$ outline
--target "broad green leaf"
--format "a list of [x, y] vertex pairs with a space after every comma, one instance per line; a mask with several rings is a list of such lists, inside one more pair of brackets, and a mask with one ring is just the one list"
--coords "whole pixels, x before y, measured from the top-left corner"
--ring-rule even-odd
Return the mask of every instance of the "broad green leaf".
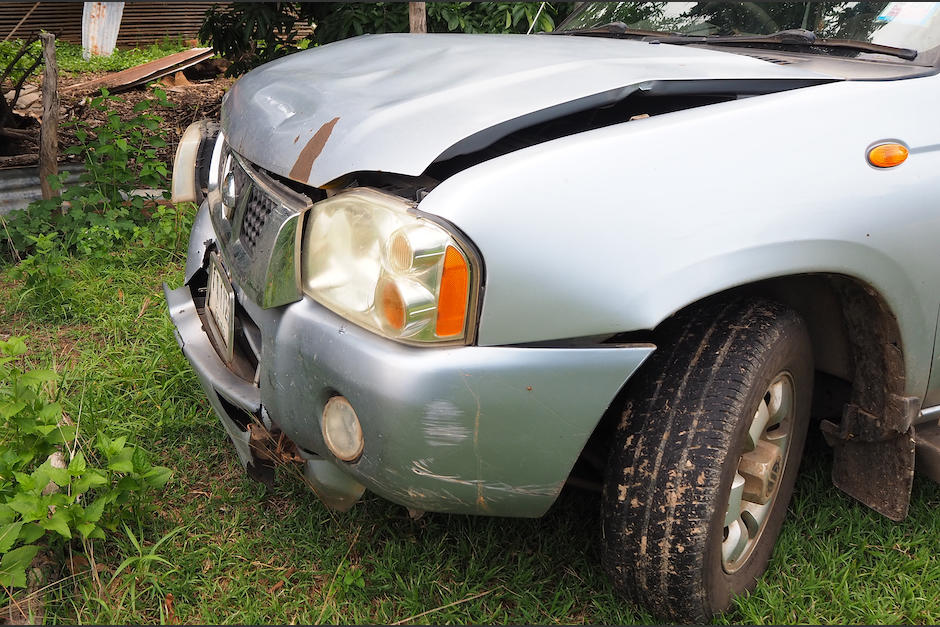
[[24, 339], [18, 336], [13, 336], [4, 342], [0, 342], [0, 351], [5, 355], [15, 357], [26, 353], [27, 349]]
[[10, 550], [20, 534], [23, 524], [22, 520], [14, 523], [3, 526], [0, 530], [0, 553], [5, 553]]
[[26, 372], [22, 375], [21, 380], [25, 385], [35, 385], [44, 382], [58, 379], [58, 376], [54, 371], [48, 370], [34, 370]]
[[165, 486], [168, 482], [172, 475], [172, 470], [166, 467], [156, 466], [143, 475], [144, 481], [151, 486], [159, 488]]
[[99, 469], [88, 469], [85, 474], [74, 483], [72, 487], [72, 493], [76, 495], [84, 493], [90, 489], [103, 486], [108, 484], [108, 480]]
[[70, 481], [70, 475], [68, 469], [53, 467], [48, 460], [42, 464], [41, 468], [45, 470], [50, 480], [54, 482], [57, 486], [63, 487], [68, 485]]
[[46, 530], [41, 526], [35, 522], [31, 522], [24, 525], [20, 534], [20, 539], [23, 543], [28, 544], [34, 542], [43, 536]]
[[49, 403], [43, 406], [39, 413], [39, 417], [48, 422], [52, 422], [53, 424], [57, 424], [62, 412], [61, 404], [53, 402], [55, 403]]
[[26, 583], [26, 569], [28, 568], [40, 548], [35, 545], [26, 545], [5, 553], [0, 561], [0, 584], [10, 587], [25, 587]]
[[41, 518], [44, 514], [40, 499], [37, 495], [24, 493], [20, 492], [7, 502], [7, 505], [22, 516], [25, 521], [32, 521]]
[[111, 441], [108, 437], [104, 432], [99, 431], [97, 435], [96, 448], [102, 452], [106, 455], [110, 455], [111, 447]]
[[4, 403], [0, 403], [0, 419], [5, 421], [14, 416], [26, 407], [26, 403], [21, 401], [9, 401]]
[[68, 467], [68, 472], [74, 476], [81, 476], [85, 471], [87, 466], [83, 451], [78, 451], [70, 461]]
[[97, 525], [91, 522], [85, 522], [77, 525], [76, 530], [80, 533], [83, 538], [87, 539], [92, 532], [96, 529]]
[[62, 425], [57, 426], [56, 430], [50, 433], [48, 437], [48, 442], [51, 444], [58, 444], [70, 442], [74, 440], [76, 432], [76, 427], [73, 425]]
[[67, 539], [71, 539], [72, 535], [68, 523], [68, 516], [65, 509], [58, 509], [53, 516], [41, 522], [40, 525], [46, 529], [55, 531]]
[[118, 482], [116, 487], [121, 496], [139, 489], [142, 487], [137, 477], [137, 476], [130, 474], [121, 478]]
[[117, 472], [121, 472], [128, 473], [133, 471], [132, 457], [134, 450], [133, 448], [124, 448], [114, 455], [111, 458], [108, 464], [108, 468]]
[[142, 474], [150, 470], [152, 466], [149, 461], [149, 454], [143, 449], [134, 445], [132, 459], [132, 463], [134, 468], [134, 472]]
[[[19, 485], [19, 490], [26, 491], [26, 492], [33, 491], [36, 487], [36, 480], [33, 475], [22, 472], [14, 472], [13, 474], [17, 484]], [[44, 483], [42, 487], [46, 487]]]
[[107, 499], [103, 497], [100, 497], [91, 504], [85, 507], [83, 517], [84, 521], [94, 523], [99, 521], [103, 512], [104, 508], [107, 503]]

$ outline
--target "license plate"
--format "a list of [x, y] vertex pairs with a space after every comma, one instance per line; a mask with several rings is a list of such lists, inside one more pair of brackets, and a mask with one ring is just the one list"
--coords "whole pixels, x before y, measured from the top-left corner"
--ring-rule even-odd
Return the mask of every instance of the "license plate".
[[210, 261], [206, 307], [209, 315], [210, 326], [224, 358], [228, 361], [232, 361], [233, 353], [234, 329], [234, 310], [235, 302], [234, 293], [231, 283], [216, 254], [212, 254]]

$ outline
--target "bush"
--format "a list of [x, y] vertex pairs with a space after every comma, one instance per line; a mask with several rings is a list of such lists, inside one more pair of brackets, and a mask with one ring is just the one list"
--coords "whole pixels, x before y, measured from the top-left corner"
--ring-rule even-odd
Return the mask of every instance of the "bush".
[[[65, 250], [79, 250], [86, 253], [109, 251], [116, 241], [133, 237], [142, 225], [148, 225], [157, 206], [154, 201], [132, 193], [137, 188], [167, 189], [169, 172], [165, 164], [156, 157], [156, 149], [167, 144], [158, 134], [161, 118], [150, 111], [154, 101], [140, 101], [134, 108], [135, 116], [126, 120], [109, 108], [112, 103], [120, 100], [103, 88], [101, 94], [91, 99], [88, 105], [91, 109], [106, 113], [106, 123], [94, 128], [86, 120], [76, 119], [67, 124], [73, 128], [79, 144], [65, 149], [65, 154], [82, 155], [85, 169], [80, 175], [79, 184], [61, 189], [65, 174], [50, 177], [51, 187], [62, 190], [60, 197], [33, 202], [25, 211], [14, 212], [6, 219], [7, 257], [13, 257], [33, 249], [37, 236], [58, 233]], [[154, 92], [158, 103], [169, 106], [165, 93], [158, 88]]]
[[26, 570], [39, 550], [77, 538], [84, 540], [105, 538], [105, 531], [112, 531], [146, 504], [142, 497], [148, 490], [164, 486], [172, 474], [168, 468], [151, 465], [144, 450], [127, 442], [125, 437], [111, 438], [100, 431], [93, 442], [80, 441], [77, 427], [63, 415], [61, 405], [48, 400], [43, 392], [43, 383], [57, 379], [54, 372], [43, 370], [19, 370], [14, 363], [27, 351], [23, 339], [14, 337], [0, 343], [0, 506], [0, 585], [10, 587], [26, 586]]
[[[216, 53], [232, 61], [226, 75], [239, 75], [259, 65], [304, 48], [367, 33], [406, 32], [409, 26], [408, 5], [403, 2], [349, 3], [275, 3], [239, 2], [220, 8], [212, 6], [198, 35], [202, 40], [212, 45]], [[541, 2], [429, 2], [426, 6], [428, 32], [499, 33], [526, 33], [532, 26], [537, 31], [552, 31], [557, 20], [571, 12], [573, 3], [546, 3], [540, 15]], [[312, 39], [299, 39], [296, 28], [301, 22], [308, 26], [316, 24]]]
[[[146, 255], [178, 256], [183, 237], [189, 231], [195, 211], [191, 204], [172, 205], [166, 201], [167, 191], [157, 198], [148, 198], [132, 193], [140, 187], [162, 189], [168, 188], [168, 168], [156, 155], [156, 148], [166, 145], [158, 134], [161, 119], [149, 110], [155, 102], [168, 106], [164, 91], [155, 89], [156, 101], [142, 101], [135, 106], [133, 117], [125, 120], [112, 110], [112, 104], [119, 100], [105, 90], [89, 102], [88, 107], [106, 113], [106, 122], [96, 128], [80, 119], [70, 123], [80, 144], [67, 149], [65, 153], [82, 155], [85, 167], [78, 184], [63, 189], [60, 197], [31, 203], [28, 208], [0, 218], [0, 250], [8, 260], [22, 260], [12, 274], [23, 282], [16, 308], [26, 308], [33, 319], [52, 321], [74, 320], [89, 313], [78, 305], [67, 269], [70, 254], [79, 254], [104, 261], [110, 260], [116, 248], [138, 242]], [[65, 174], [50, 178], [53, 188], [60, 188]]]

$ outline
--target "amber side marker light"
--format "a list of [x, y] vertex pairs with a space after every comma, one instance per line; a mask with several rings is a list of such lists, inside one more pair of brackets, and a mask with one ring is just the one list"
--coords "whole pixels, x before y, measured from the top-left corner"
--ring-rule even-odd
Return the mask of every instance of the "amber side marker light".
[[903, 145], [896, 143], [884, 143], [871, 148], [868, 153], [868, 159], [872, 166], [883, 168], [889, 168], [899, 165], [905, 161], [909, 153], [908, 149]]
[[468, 300], [469, 274], [467, 264], [461, 253], [452, 247], [448, 245], [445, 254], [438, 307], [438, 316], [435, 329], [437, 337], [444, 337], [456, 335], [463, 331], [466, 319]]

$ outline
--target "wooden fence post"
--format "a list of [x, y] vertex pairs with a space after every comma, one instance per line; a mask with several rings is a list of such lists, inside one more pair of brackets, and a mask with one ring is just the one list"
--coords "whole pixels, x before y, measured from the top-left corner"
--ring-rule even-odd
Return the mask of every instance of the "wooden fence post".
[[426, 2], [409, 2], [409, 17], [410, 33], [427, 33], [426, 14]]
[[53, 190], [48, 181], [48, 177], [58, 173], [57, 163], [58, 151], [57, 133], [59, 109], [59, 98], [57, 90], [57, 66], [55, 52], [55, 38], [53, 34], [44, 32], [40, 34], [43, 50], [44, 68], [43, 72], [42, 93], [43, 113], [40, 134], [39, 170], [42, 198], [49, 199], [59, 195], [59, 189]]

